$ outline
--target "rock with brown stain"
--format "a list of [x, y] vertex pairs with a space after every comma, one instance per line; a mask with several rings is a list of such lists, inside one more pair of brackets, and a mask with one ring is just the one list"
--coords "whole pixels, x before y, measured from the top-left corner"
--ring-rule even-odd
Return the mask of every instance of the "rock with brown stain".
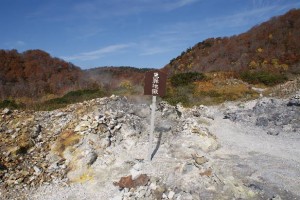
[[134, 180], [133, 180], [131, 175], [129, 176], [123, 177], [117, 182], [112, 183], [116, 186], [119, 186], [121, 188], [135, 188], [140, 186], [144, 186], [147, 185], [148, 181], [149, 181], [149, 177], [145, 174], [141, 174], [141, 175]]

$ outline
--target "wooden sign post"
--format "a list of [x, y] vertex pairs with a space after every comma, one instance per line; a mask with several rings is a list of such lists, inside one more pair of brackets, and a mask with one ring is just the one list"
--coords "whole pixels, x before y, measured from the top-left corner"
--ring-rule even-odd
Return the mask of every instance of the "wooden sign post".
[[167, 77], [166, 74], [158, 70], [152, 70], [154, 71], [150, 71], [145, 74], [145, 78], [144, 95], [152, 95], [151, 115], [150, 124], [149, 143], [148, 155], [148, 159], [150, 162], [152, 158], [153, 146], [153, 140], [154, 124], [155, 120], [156, 100], [156, 96], [164, 96], [166, 91], [166, 81]]

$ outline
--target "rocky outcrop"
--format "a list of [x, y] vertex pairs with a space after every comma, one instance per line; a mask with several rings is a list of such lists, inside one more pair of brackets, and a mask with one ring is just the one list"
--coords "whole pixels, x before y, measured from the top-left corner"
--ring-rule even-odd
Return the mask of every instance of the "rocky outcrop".
[[300, 94], [296, 94], [295, 96], [292, 96], [287, 104], [287, 106], [300, 106]]
[[[151, 107], [146, 104], [129, 102], [125, 97], [112, 96], [71, 105], [63, 109], [47, 112], [22, 111], [5, 109], [0, 111], [1, 115], [0, 126], [0, 148], [1, 152], [0, 163], [0, 194], [7, 199], [55, 199], [59, 198], [88, 199], [150, 199], [221, 199], [225, 197], [229, 199], [259, 199], [265, 192], [246, 185], [228, 169], [222, 169], [222, 160], [216, 160], [217, 152], [222, 146], [210, 128], [215, 119], [216, 110], [203, 106], [196, 106], [192, 108], [185, 108], [180, 105], [172, 106], [163, 101], [157, 105], [154, 136], [154, 142], [149, 152], [149, 130]], [[298, 106], [289, 106], [285, 103], [274, 99], [262, 99], [249, 109], [227, 110], [225, 117], [233, 121], [243, 123], [251, 123], [258, 127], [269, 129], [272, 125], [281, 128], [275, 130], [298, 130]], [[152, 160], [148, 161], [150, 151], [152, 155]], [[287, 112], [295, 117], [286, 117]], [[71, 190], [77, 194], [72, 197]]]
[[[135, 105], [128, 102], [126, 98], [113, 96], [109, 98], [96, 99], [73, 105], [63, 109], [49, 112], [22, 111], [5, 109], [1, 111], [1, 139], [0, 147], [2, 153], [0, 163], [1, 186], [9, 191], [26, 191], [47, 184], [59, 184], [64, 185], [74, 182], [84, 182], [95, 178], [96, 168], [101, 167], [124, 165], [122, 171], [124, 176], [126, 171], [134, 178], [143, 174], [137, 164], [134, 168], [125, 163], [131, 163], [133, 158], [142, 161], [146, 159], [148, 153], [141, 152], [140, 156], [133, 157], [132, 153], [138, 149], [140, 145], [147, 148], [149, 116], [151, 110], [149, 106], [145, 104]], [[167, 155], [177, 157], [181, 159], [186, 158], [193, 160], [192, 154], [213, 151], [218, 148], [218, 142], [205, 126], [198, 123], [197, 119], [205, 121], [206, 118], [200, 107], [187, 111], [181, 111], [185, 117], [180, 116], [176, 108], [163, 102], [158, 106], [155, 132], [157, 145], [153, 144], [153, 155], [155, 160], [155, 154], [161, 145], [167, 145]], [[174, 150], [182, 143], [171, 141], [179, 137], [185, 137], [187, 142], [186, 153], [179, 153]], [[194, 161], [189, 164], [185, 164], [181, 170], [190, 171]], [[123, 158], [120, 152], [120, 148], [126, 149], [129, 154]], [[119, 178], [111, 174], [110, 180]], [[173, 196], [172, 192], [165, 195]], [[195, 158], [199, 165], [199, 158]]]
[[268, 132], [266, 133], [270, 135], [291, 134], [300, 134], [300, 111], [299, 104], [300, 106], [299, 94], [297, 94], [288, 99], [280, 100], [278, 99], [265, 97], [257, 101], [253, 107], [247, 110], [241, 109], [227, 110], [224, 114], [224, 119], [228, 119], [232, 121], [245, 123], [250, 126], [254, 125], [262, 128]]

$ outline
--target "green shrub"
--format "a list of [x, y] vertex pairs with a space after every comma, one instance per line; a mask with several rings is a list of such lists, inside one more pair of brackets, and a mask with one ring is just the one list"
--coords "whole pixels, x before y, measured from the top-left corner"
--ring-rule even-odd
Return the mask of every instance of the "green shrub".
[[52, 110], [60, 108], [68, 105], [69, 104], [75, 103], [79, 102], [96, 98], [104, 97], [106, 94], [106, 92], [100, 89], [96, 89], [92, 90], [82, 90], [72, 91], [64, 95], [63, 97], [52, 99], [49, 100], [37, 105], [35, 105], [35, 109], [40, 110]]
[[183, 95], [175, 95], [177, 96], [172, 96], [166, 97], [163, 99], [169, 103], [169, 104], [174, 106], [178, 104], [179, 103], [183, 103], [181, 104], [185, 106], [189, 105], [189, 98], [187, 96]]
[[220, 97], [223, 95], [214, 90], [210, 90], [208, 91], [201, 91], [200, 94], [202, 96], [215, 97], [213, 98]]
[[182, 103], [182, 105], [187, 106], [191, 106], [191, 102], [193, 101], [193, 94], [195, 87], [195, 86], [192, 82], [192, 84], [181, 86], [179, 86], [175, 88], [167, 88], [167, 92], [165, 97], [163, 97], [163, 99], [172, 105], [175, 105], [179, 103]]
[[268, 86], [273, 86], [277, 84], [285, 82], [287, 79], [286, 75], [277, 73], [273, 73], [264, 71], [252, 72], [246, 71], [248, 72], [243, 72], [241, 75], [242, 80], [243, 80], [249, 83], [254, 84], [262, 83]]
[[205, 75], [201, 73], [195, 72], [188, 72], [186, 73], [181, 73], [173, 75], [170, 79], [172, 86], [176, 87], [181, 86], [187, 85], [192, 83], [196, 81], [204, 80], [205, 79]]
[[0, 108], [5, 108], [18, 109], [23, 107], [24, 106], [23, 104], [19, 104], [14, 101], [16, 100], [2, 100], [4, 101], [0, 101]]

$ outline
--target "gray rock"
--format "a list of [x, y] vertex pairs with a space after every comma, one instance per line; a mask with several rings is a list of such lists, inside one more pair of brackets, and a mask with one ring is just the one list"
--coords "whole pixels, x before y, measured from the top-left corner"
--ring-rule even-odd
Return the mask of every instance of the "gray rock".
[[150, 112], [151, 112], [149, 108], [150, 107], [143, 107], [141, 108], [136, 108], [133, 112], [133, 114], [137, 115], [137, 116], [142, 118], [146, 118], [150, 116]]
[[184, 192], [186, 193], [181, 193], [180, 199], [189, 200], [193, 200], [194, 199], [192, 195], [193, 194], [188, 193]]
[[266, 132], [268, 133], [266, 134], [275, 136], [279, 135], [279, 131], [275, 130], [270, 130]]
[[13, 112], [8, 108], [5, 108], [2, 112], [2, 114], [7, 115]]
[[130, 170], [131, 177], [132, 175], [132, 180], [136, 180], [142, 173], [142, 172], [133, 168]]
[[274, 195], [273, 197], [268, 200], [282, 200], [282, 198], [278, 195]]
[[300, 106], [300, 95], [296, 95], [292, 97], [287, 104], [287, 106]]
[[96, 161], [98, 157], [97, 153], [93, 152], [95, 151], [91, 151], [86, 155], [85, 162], [88, 163], [86, 164], [90, 166], [91, 165]]
[[90, 123], [87, 121], [82, 121], [75, 127], [74, 131], [77, 132], [81, 132], [86, 130], [90, 127]]
[[208, 162], [208, 159], [204, 156], [200, 156], [194, 155], [193, 158], [194, 159], [196, 164], [198, 165], [202, 165], [207, 162]]
[[225, 112], [224, 115], [224, 119], [228, 119], [232, 121], [236, 121], [237, 119], [237, 114], [234, 112]]
[[182, 169], [182, 174], [187, 174], [193, 171], [195, 167], [194, 166], [192, 163], [188, 163], [184, 164], [184, 165]]
[[138, 193], [136, 196], [137, 198], [142, 199], [144, 197], [145, 197], [147, 190], [143, 187], [139, 187], [141, 188], [137, 191]]
[[118, 195], [114, 197], [109, 200], [122, 200], [123, 198], [123, 196], [122, 195]]
[[173, 199], [174, 195], [175, 197], [175, 192], [171, 190], [168, 194], [167, 198], [168, 196], [168, 199]]
[[33, 139], [38, 137], [41, 132], [42, 128], [42, 126], [38, 124], [39, 125], [34, 126], [31, 133], [31, 136]]
[[42, 172], [41, 169], [36, 166], [33, 166], [33, 168], [35, 172], [36, 175], [42, 174], [40, 173]]
[[258, 119], [257, 117], [256, 124], [258, 126], [264, 126], [264, 127], [268, 126], [269, 122], [269, 120], [265, 117], [259, 117]]

